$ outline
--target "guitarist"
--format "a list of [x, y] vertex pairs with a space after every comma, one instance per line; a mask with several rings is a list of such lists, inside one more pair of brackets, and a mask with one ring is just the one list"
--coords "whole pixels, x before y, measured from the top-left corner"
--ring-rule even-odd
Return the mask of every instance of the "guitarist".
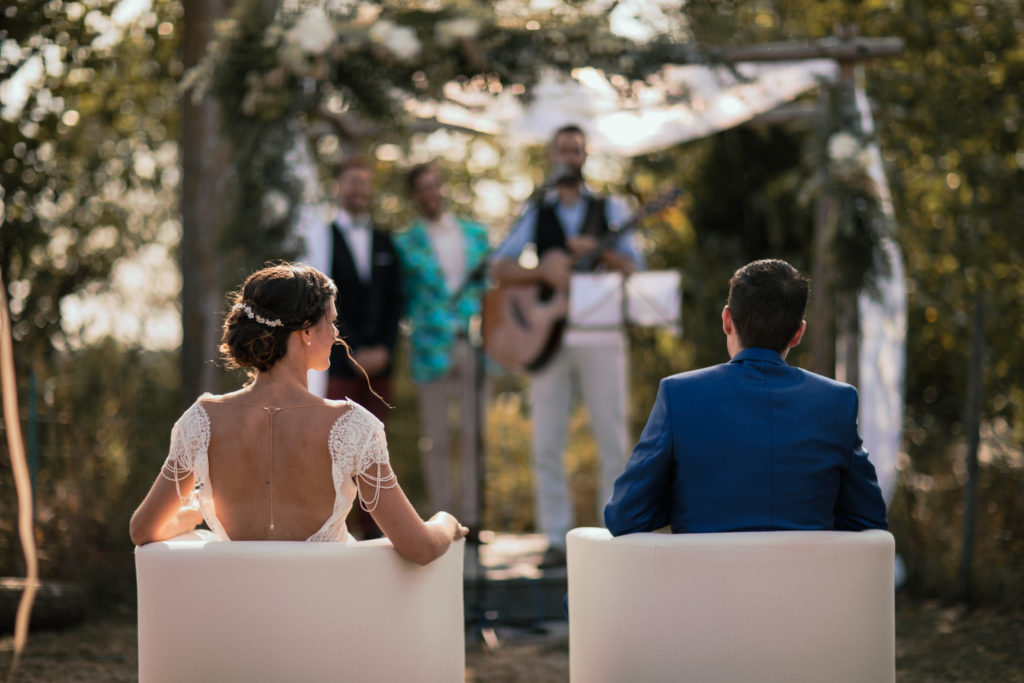
[[[535, 518], [540, 531], [548, 537], [549, 547], [540, 564], [542, 569], [565, 565], [565, 537], [573, 522], [563, 460], [574, 387], [578, 388], [585, 401], [600, 453], [600, 487], [598, 491], [598, 520], [629, 451], [627, 428], [627, 344], [623, 328], [592, 330], [568, 328], [561, 346], [548, 363], [531, 376], [531, 400], [533, 416], [533, 459], [535, 470]], [[557, 290], [568, 290], [571, 268], [578, 270], [615, 270], [628, 273], [644, 265], [632, 232], [624, 233], [594, 259], [589, 257], [612, 226], [621, 225], [630, 218], [630, 210], [619, 197], [596, 197], [583, 182], [582, 168], [586, 158], [586, 136], [578, 125], [566, 125], [555, 132], [548, 151], [552, 170], [544, 196], [528, 207], [503, 245], [495, 253], [491, 268], [492, 277], [503, 284], [546, 284]], [[530, 243], [535, 245], [540, 265], [527, 269], [517, 263], [522, 250]]]

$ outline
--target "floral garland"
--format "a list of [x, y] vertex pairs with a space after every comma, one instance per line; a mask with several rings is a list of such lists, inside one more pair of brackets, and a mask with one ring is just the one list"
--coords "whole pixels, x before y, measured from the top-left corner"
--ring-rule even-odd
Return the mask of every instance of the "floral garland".
[[461, 1], [441, 3], [284, 0], [280, 5], [262, 0], [238, 0], [228, 19], [217, 25], [217, 36], [203, 62], [188, 75], [185, 85], [198, 96], [212, 95], [219, 104], [221, 131], [232, 147], [230, 167], [232, 196], [222, 241], [242, 250], [246, 268], [258, 265], [270, 257], [289, 257], [290, 233], [301, 197], [301, 183], [291, 174], [286, 158], [296, 140], [316, 120], [356, 119], [369, 123], [374, 138], [398, 138], [410, 117], [406, 110], [417, 100], [443, 101], [445, 88], [453, 83], [495, 92], [511, 85], [527, 95], [544, 67], [568, 71], [577, 66], [596, 66], [636, 81], [674, 60], [685, 61], [677, 45], [667, 40], [639, 46], [608, 31], [608, 14], [594, 13], [568, 2], [556, 11], [534, 12], [522, 6]]

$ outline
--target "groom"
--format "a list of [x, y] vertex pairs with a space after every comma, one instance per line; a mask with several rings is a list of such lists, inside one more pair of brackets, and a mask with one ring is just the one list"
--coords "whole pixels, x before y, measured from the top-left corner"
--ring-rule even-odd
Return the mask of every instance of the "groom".
[[605, 523], [614, 536], [669, 527], [673, 533], [760, 530], [856, 530], [887, 527], [886, 511], [874, 469], [862, 447], [857, 425], [858, 397], [854, 387], [787, 365], [786, 353], [799, 343], [807, 325], [803, 319], [809, 292], [809, 282], [788, 263], [775, 259], [756, 261], [737, 270], [730, 281], [730, 293], [721, 317], [731, 361], [724, 364], [663, 378], [647, 424], [604, 510]]

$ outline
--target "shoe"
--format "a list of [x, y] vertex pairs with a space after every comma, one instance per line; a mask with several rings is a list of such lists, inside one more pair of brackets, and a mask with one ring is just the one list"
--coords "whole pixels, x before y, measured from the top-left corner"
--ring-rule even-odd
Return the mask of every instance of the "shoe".
[[564, 549], [554, 546], [549, 546], [537, 567], [541, 569], [547, 569], [562, 568], [566, 567], [566, 553]]

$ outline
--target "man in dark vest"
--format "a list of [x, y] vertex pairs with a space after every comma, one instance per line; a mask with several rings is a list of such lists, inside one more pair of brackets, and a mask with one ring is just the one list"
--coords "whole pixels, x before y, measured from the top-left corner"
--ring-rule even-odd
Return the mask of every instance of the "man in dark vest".
[[[342, 162], [337, 179], [339, 207], [331, 227], [330, 275], [338, 287], [337, 306], [339, 332], [350, 347], [354, 358], [365, 370], [370, 380], [370, 385], [348, 358], [343, 345], [333, 347], [328, 378], [327, 397], [334, 399], [348, 398], [360, 404], [386, 424], [389, 410], [384, 401], [390, 402], [392, 360], [403, 303], [398, 256], [389, 234], [373, 225], [369, 211], [372, 198], [373, 169], [369, 161], [358, 156]], [[372, 519], [359, 517], [359, 524], [367, 535], [375, 535]]]
[[[540, 565], [545, 568], [565, 565], [565, 535], [573, 524], [563, 458], [575, 385], [585, 401], [600, 453], [600, 475], [597, 501], [599, 518], [628, 453], [627, 412], [627, 347], [623, 326], [590, 329], [574, 326], [571, 320], [559, 350], [545, 366], [530, 376], [533, 426], [533, 458], [535, 470], [535, 518], [540, 531], [548, 537], [549, 548]], [[508, 284], [545, 283], [557, 289], [567, 289], [570, 275], [562, 259], [544, 259], [549, 252], [560, 250], [570, 255], [574, 272], [615, 271], [630, 273], [644, 264], [631, 231], [611, 239], [609, 246], [598, 253], [593, 253], [611, 229], [629, 220], [630, 211], [619, 197], [597, 197], [583, 182], [582, 168], [586, 158], [586, 137], [580, 126], [568, 125], [555, 132], [548, 151], [552, 168], [548, 183], [551, 187], [540, 200], [529, 206], [506, 241], [495, 253], [491, 271], [494, 278]], [[529, 243], [535, 246], [538, 263], [535, 267], [519, 258]]]

